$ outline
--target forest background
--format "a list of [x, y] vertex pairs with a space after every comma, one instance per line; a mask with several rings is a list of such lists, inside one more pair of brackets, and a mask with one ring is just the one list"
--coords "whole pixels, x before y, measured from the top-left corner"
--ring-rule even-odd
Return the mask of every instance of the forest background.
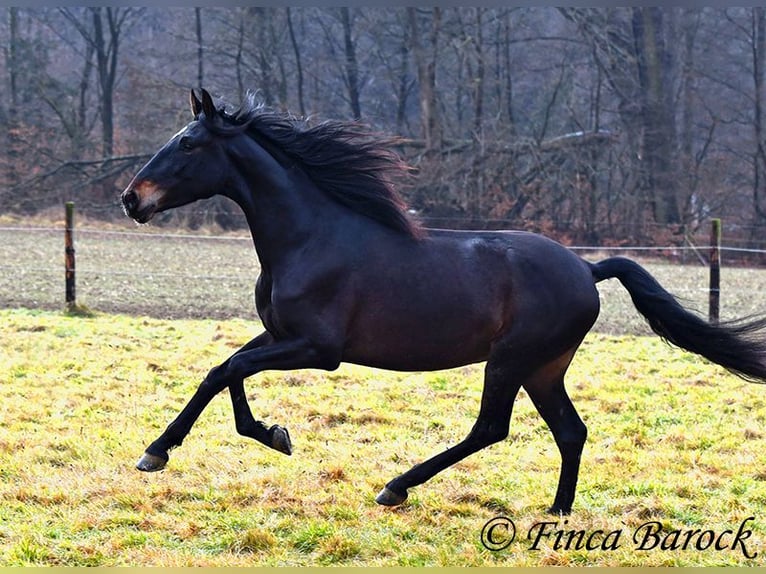
[[[9, 8], [0, 20], [0, 146], [0, 212], [29, 216], [73, 200], [91, 216], [107, 219], [121, 216], [116, 197], [133, 173], [173, 133], [190, 120], [187, 90], [201, 86], [236, 107], [252, 90], [265, 105], [317, 120], [358, 119], [376, 131], [404, 137], [400, 151], [415, 168], [416, 177], [401, 190], [414, 211], [430, 226], [464, 228], [522, 228], [544, 232], [566, 242], [667, 244], [684, 242], [710, 217], [724, 217], [728, 233], [757, 248], [766, 226], [766, 150], [765, 133], [766, 8], [629, 8], [479, 7], [446, 8], [298, 7], [166, 8], [131, 7]], [[212, 223], [229, 230], [245, 225], [232, 202], [219, 198], [165, 215], [158, 224], [179, 223], [193, 228]]]

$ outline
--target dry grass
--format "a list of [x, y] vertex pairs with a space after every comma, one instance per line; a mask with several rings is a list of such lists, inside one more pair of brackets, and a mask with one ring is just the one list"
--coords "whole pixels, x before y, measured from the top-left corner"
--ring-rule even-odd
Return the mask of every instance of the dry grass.
[[[180, 409], [206, 371], [254, 333], [257, 326], [245, 321], [165, 320], [98, 314], [91, 318], [69, 317], [58, 312], [0, 311], [0, 565], [542, 565], [753, 565], [762, 563], [766, 493], [764, 434], [766, 388], [745, 383], [652, 338], [591, 335], [573, 365], [567, 386], [590, 431], [574, 513], [560, 528], [624, 531], [624, 545], [612, 551], [556, 548], [551, 539], [532, 551], [525, 533], [536, 523], [550, 518], [543, 512], [552, 500], [558, 472], [558, 455], [549, 434], [523, 392], [516, 404], [510, 438], [464, 461], [412, 491], [407, 504], [394, 510], [377, 506], [372, 498], [388, 479], [462, 438], [473, 424], [481, 386], [481, 366], [436, 373], [403, 374], [346, 366], [334, 372], [265, 373], [247, 381], [255, 417], [289, 427], [296, 450], [289, 458], [235, 435], [228, 397], [216, 397], [163, 473], [144, 475], [133, 469], [134, 460]], [[755, 516], [747, 549], [760, 555], [751, 561], [738, 550], [636, 551], [629, 536], [641, 524], [656, 519], [667, 528], [733, 530], [748, 516]], [[483, 523], [498, 514], [513, 518], [521, 535], [505, 550], [492, 554], [479, 543]]]

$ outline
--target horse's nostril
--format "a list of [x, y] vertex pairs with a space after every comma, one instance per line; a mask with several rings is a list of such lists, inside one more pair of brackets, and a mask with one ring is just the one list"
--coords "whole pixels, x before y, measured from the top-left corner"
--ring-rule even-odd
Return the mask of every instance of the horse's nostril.
[[126, 210], [131, 211], [135, 209], [138, 205], [139, 201], [138, 195], [131, 189], [124, 192], [122, 196], [122, 203]]

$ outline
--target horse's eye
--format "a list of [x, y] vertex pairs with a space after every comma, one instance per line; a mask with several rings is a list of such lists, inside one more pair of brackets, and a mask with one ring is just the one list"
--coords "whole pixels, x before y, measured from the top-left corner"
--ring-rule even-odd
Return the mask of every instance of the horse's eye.
[[186, 137], [184, 137], [180, 140], [179, 145], [180, 149], [185, 152], [189, 152], [193, 150], [194, 146], [190, 138]]

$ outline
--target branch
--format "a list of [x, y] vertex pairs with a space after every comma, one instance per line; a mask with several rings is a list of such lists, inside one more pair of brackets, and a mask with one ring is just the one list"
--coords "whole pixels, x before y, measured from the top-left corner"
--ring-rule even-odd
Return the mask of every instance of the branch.
[[[88, 168], [98, 167], [97, 171], [103, 171], [103, 174], [96, 173], [94, 177], [96, 181], [112, 175], [116, 175], [135, 164], [141, 162], [146, 162], [152, 156], [149, 154], [136, 154], [134, 155], [116, 156], [94, 160], [73, 160], [64, 162], [50, 170], [35, 176], [6, 189], [5, 193], [9, 194], [24, 190], [34, 185], [69, 169], [78, 171], [86, 176]], [[125, 163], [121, 166], [115, 166], [115, 164], [121, 162]], [[1, 190], [0, 195], [4, 195]]]
[[[552, 152], [589, 145], [602, 144], [615, 142], [618, 138], [617, 134], [604, 130], [593, 132], [576, 132], [555, 137], [538, 143], [533, 138], [516, 138], [512, 141], [505, 142], [501, 141], [487, 142], [483, 144], [483, 149], [491, 153], [498, 153], [517, 154], [521, 152]], [[475, 140], [461, 139], [446, 139], [442, 150], [443, 154], [466, 151], [476, 145]], [[404, 138], [398, 141], [402, 146], [417, 149], [426, 149], [426, 141], [421, 139], [410, 139]]]

